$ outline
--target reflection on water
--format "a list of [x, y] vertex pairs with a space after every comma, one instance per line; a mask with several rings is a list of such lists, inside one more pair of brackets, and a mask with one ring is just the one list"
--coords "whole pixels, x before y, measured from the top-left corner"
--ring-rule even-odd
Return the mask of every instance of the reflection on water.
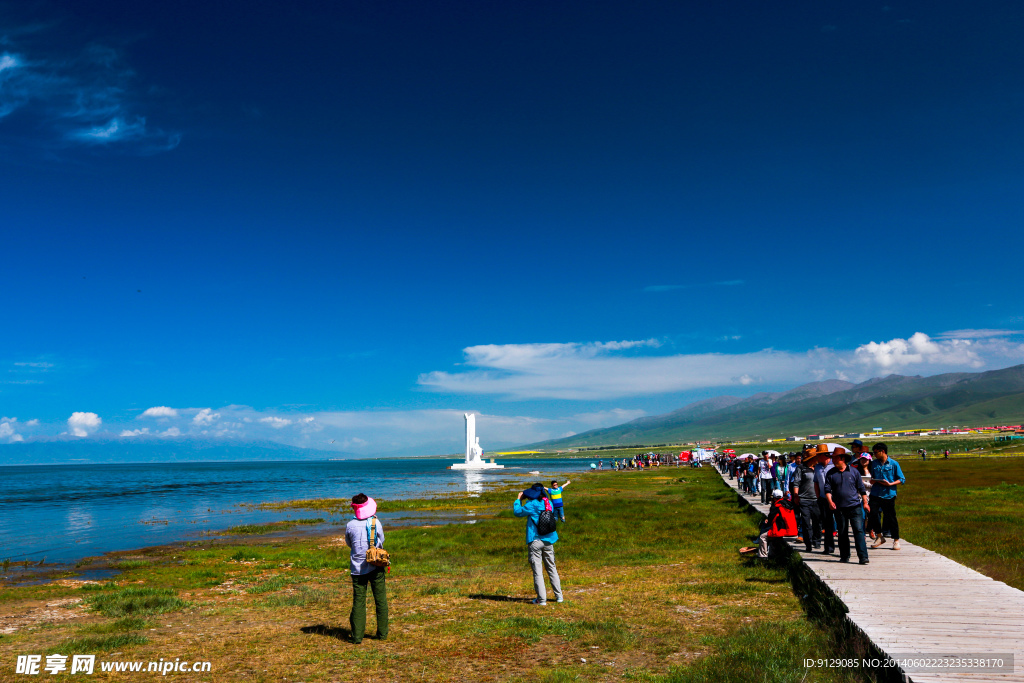
[[92, 516], [88, 510], [76, 506], [70, 509], [67, 514], [66, 521], [66, 530], [70, 533], [78, 532], [86, 530], [91, 525], [93, 520]]
[[483, 492], [484, 488], [483, 484], [484, 478], [482, 471], [464, 470], [466, 485], [466, 491], [469, 493], [479, 494]]

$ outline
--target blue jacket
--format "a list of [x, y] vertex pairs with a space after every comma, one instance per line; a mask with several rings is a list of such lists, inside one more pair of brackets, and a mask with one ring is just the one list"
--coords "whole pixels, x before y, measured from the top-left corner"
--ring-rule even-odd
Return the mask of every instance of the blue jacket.
[[526, 528], [526, 543], [529, 544], [538, 539], [551, 544], [556, 543], [558, 539], [557, 530], [545, 535], [538, 535], [536, 526], [541, 512], [545, 511], [545, 506], [542, 500], [516, 500], [514, 504], [514, 513], [516, 517], [528, 517]]
[[[868, 465], [872, 479], [879, 479], [887, 481], [899, 481], [901, 485], [907, 481], [897, 461], [889, 457], [884, 464], [879, 460], [872, 460]], [[874, 482], [871, 489], [870, 496], [882, 499], [894, 499], [897, 495], [897, 486], [889, 486]]]

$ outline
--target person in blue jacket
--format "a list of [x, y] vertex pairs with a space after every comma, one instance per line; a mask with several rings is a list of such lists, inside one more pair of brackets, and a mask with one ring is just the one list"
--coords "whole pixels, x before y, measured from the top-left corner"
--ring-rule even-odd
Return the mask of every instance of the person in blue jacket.
[[537, 525], [541, 512], [550, 508], [545, 487], [538, 483], [518, 495], [513, 508], [516, 517], [527, 517], [526, 532], [526, 541], [528, 548], [528, 560], [532, 569], [536, 595], [533, 604], [542, 605], [547, 604], [547, 594], [542, 569], [546, 570], [557, 603], [563, 602], [563, 596], [559, 577], [555, 563], [554, 546], [558, 539], [557, 531], [542, 535], [538, 534]]
[[877, 534], [871, 549], [878, 549], [885, 541], [884, 530], [888, 530], [893, 540], [892, 550], [900, 550], [900, 539], [899, 524], [896, 512], [897, 487], [906, 483], [906, 479], [898, 462], [888, 456], [888, 446], [883, 442], [878, 442], [871, 448], [875, 459], [867, 465], [871, 473], [870, 509], [869, 527]]

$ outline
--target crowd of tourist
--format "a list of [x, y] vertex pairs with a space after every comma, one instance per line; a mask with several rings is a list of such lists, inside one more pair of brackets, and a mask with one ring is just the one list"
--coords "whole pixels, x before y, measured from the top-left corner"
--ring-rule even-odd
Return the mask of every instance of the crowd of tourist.
[[[636, 470], [644, 469], [666, 465], [678, 464], [679, 457], [672, 454], [666, 454], [651, 452], [646, 453], [639, 453], [629, 458], [613, 459], [610, 462], [610, 468], [617, 471]], [[603, 469], [603, 461], [599, 461], [598, 465], [598, 469]]]
[[757, 553], [759, 557], [768, 558], [771, 538], [794, 537], [804, 543], [807, 554], [819, 549], [830, 556], [838, 551], [840, 562], [851, 561], [851, 539], [860, 565], [869, 563], [867, 538], [872, 539], [870, 549], [879, 549], [891, 538], [893, 550], [900, 550], [899, 523], [895, 505], [898, 487], [907, 481], [898, 462], [888, 456], [888, 446], [883, 442], [875, 443], [869, 451], [859, 439], [845, 446], [834, 444], [806, 445], [802, 451], [784, 454], [773, 451], [735, 456], [722, 454], [717, 457], [718, 468], [732, 480], [737, 480], [741, 493], [759, 496], [762, 503], [770, 505], [768, 516], [762, 525], [759, 545], [741, 549], [743, 553]]

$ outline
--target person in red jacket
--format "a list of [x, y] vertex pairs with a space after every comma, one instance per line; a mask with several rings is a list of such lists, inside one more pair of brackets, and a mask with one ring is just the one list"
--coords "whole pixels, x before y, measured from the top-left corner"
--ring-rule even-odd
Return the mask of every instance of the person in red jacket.
[[793, 502], [784, 498], [781, 489], [775, 489], [772, 493], [772, 503], [768, 516], [761, 524], [760, 528], [759, 545], [742, 548], [739, 553], [746, 554], [757, 552], [760, 559], [767, 559], [769, 555], [769, 539], [796, 536], [798, 534], [795, 508]]

